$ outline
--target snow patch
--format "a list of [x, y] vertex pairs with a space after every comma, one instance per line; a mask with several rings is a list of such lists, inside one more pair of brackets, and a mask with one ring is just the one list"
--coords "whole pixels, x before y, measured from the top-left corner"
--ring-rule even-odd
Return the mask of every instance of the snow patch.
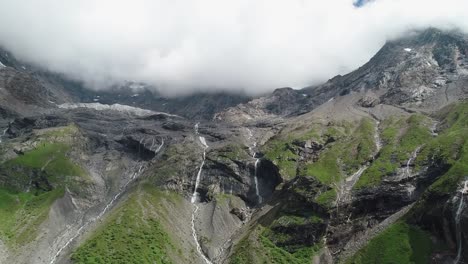
[[411, 48], [405, 48], [404, 51], [409, 52], [413, 51], [412, 50]]
[[105, 104], [97, 103], [66, 103], [64, 104], [58, 105], [59, 108], [64, 109], [69, 109], [86, 108], [93, 109], [98, 111], [102, 111], [109, 110], [125, 113], [132, 114], [139, 116], [146, 116], [158, 114], [162, 114], [168, 116], [177, 116], [162, 112], [157, 112], [145, 109], [143, 109], [126, 105], [116, 104], [109, 105]]
[[6, 67], [0, 60], [0, 68], [5, 68]]
[[145, 85], [138, 83], [133, 83], [129, 85], [129, 88], [135, 90], [140, 90], [146, 87], [145, 86]]

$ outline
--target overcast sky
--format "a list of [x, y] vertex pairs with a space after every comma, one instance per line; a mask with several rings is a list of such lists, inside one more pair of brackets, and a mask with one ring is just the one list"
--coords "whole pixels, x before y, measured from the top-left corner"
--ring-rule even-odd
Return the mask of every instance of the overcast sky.
[[174, 94], [200, 90], [245, 90], [251, 93], [265, 92], [275, 88], [288, 86], [297, 88], [324, 81], [338, 74], [343, 74], [365, 63], [388, 40], [410, 30], [429, 26], [444, 27], [458, 27], [468, 32], [468, 0], [380, 0], [372, 1], [358, 8], [354, 5], [352, 0], [76, 0], [0, 0], [0, 44], [21, 58], [83, 81], [95, 89], [103, 89], [113, 83], [128, 80], [148, 82], [157, 86], [166, 93]]

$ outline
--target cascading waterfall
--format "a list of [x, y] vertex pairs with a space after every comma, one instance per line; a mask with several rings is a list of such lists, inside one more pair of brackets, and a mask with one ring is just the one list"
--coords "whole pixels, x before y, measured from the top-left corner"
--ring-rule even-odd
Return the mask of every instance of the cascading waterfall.
[[456, 232], [457, 246], [457, 254], [456, 258], [453, 263], [458, 264], [461, 259], [462, 255], [462, 233], [460, 223], [461, 215], [463, 211], [465, 206], [464, 203], [464, 195], [468, 194], [468, 180], [465, 180], [462, 188], [460, 191], [459, 204], [455, 213], [455, 218], [454, 216]]
[[[96, 217], [90, 219], [82, 225], [79, 228], [73, 236], [61, 247], [59, 249], [56, 253], [51, 259], [50, 264], [55, 263], [59, 255], [80, 235], [86, 227], [103, 217], [106, 212], [110, 209], [117, 200], [124, 192], [129, 184], [139, 177], [141, 173], [144, 169], [144, 165], [140, 165], [137, 170], [133, 172], [132, 176], [130, 178], [119, 190], [101, 211]], [[164, 141], [163, 139], [162, 142], [158, 148], [156, 154], [163, 147]]]
[[346, 178], [346, 181], [352, 183], [351, 185], [355, 185], [354, 184], [359, 178], [367, 168], [367, 166], [363, 166], [359, 168], [358, 171], [357, 171], [352, 175], [350, 177]]
[[194, 125], [195, 134], [199, 136], [199, 140], [203, 146], [203, 159], [197, 174], [193, 194], [191, 198], [191, 203], [193, 204], [194, 208], [191, 219], [191, 223], [192, 235], [195, 242], [197, 251], [199, 254], [207, 264], [213, 264], [204, 253], [199, 242], [198, 237], [195, 226], [195, 221], [196, 215], [200, 207], [196, 204], [199, 202], [199, 196], [198, 189], [201, 178], [202, 170], [205, 162], [206, 156], [206, 151], [209, 146], [208, 146], [205, 138], [199, 135], [198, 127], [199, 129], [199, 122]]
[[410, 166], [414, 161], [416, 159], [419, 152], [422, 146], [420, 146], [416, 148], [411, 155], [406, 164], [405, 173], [406, 178], [412, 177], [411, 176], [411, 170]]
[[374, 155], [374, 158], [381, 149], [382, 147], [382, 142], [380, 138], [379, 131], [379, 129], [380, 121], [376, 121], [374, 136], [374, 138], [376, 149], [376, 155]]
[[[249, 150], [252, 154], [252, 158], [256, 159], [255, 160], [254, 179], [255, 188], [257, 199], [257, 200], [259, 204], [263, 202], [263, 199], [261, 195], [260, 195], [258, 179], [258, 166], [259, 166], [261, 161], [260, 160], [259, 158], [256, 158], [256, 154], [255, 149], [257, 147], [257, 143], [254, 141], [252, 145], [253, 146], [249, 146]], [[253, 134], [252, 132], [248, 127], [247, 130], [249, 134], [249, 140], [253, 140]]]
[[260, 205], [263, 201], [261, 194], [260, 196], [259, 187], [257, 173], [258, 168], [260, 161], [259, 157], [258, 159], [257, 157], [255, 163], [254, 178], [255, 186], [257, 198], [258, 198], [258, 202]]
[[5, 128], [0, 136], [0, 143], [2, 143], [2, 139], [5, 135], [8, 129], [7, 127], [6, 130]]
[[[198, 190], [199, 185], [201, 178], [202, 170], [205, 162], [206, 156], [206, 151], [209, 146], [207, 145], [205, 137], [199, 136], [199, 139], [203, 146], [204, 147], [203, 152], [203, 159], [199, 169], [197, 175], [195, 183], [194, 190], [191, 200], [191, 204], [192, 203], [198, 202], [199, 194], [197, 190]], [[196, 129], [196, 132], [198, 132], [198, 129]]]
[[199, 194], [197, 190], [198, 190], [200, 181], [201, 179], [201, 175], [205, 160], [205, 151], [203, 154], [203, 159], [199, 169], [197, 175], [195, 183], [194, 190], [191, 200], [191, 203], [195, 203], [198, 202]]
[[434, 137], [438, 135], [439, 134], [435, 132], [437, 128], [438, 124], [438, 121], [434, 121], [431, 127], [431, 135]]
[[196, 244], [196, 247], [197, 251], [203, 259], [207, 264], [212, 264], [212, 262], [207, 258], [202, 250], [200, 243], [199, 243], [197, 234], [195, 226], [195, 219], [197, 212], [199, 209], [198, 205], [197, 205], [194, 203], [193, 202], [194, 208], [194, 209], [192, 213], [191, 223], [192, 235]]

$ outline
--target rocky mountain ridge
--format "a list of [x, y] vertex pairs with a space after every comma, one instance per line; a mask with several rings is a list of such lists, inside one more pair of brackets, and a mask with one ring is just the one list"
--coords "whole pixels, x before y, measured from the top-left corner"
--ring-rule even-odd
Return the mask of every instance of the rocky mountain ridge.
[[[79, 94], [62, 80], [55, 86], [18, 64], [12, 64], [0, 55], [0, 61], [7, 66], [0, 69], [2, 98], [3, 119], [7, 121], [0, 145], [0, 218], [0, 263], [246, 263], [459, 263], [468, 258], [467, 237], [468, 212], [465, 208], [466, 192], [468, 112], [465, 56], [468, 44], [461, 33], [429, 29], [386, 44], [366, 65], [348, 74], [333, 78], [324, 84], [299, 90], [281, 88], [268, 95], [227, 108], [246, 98], [229, 98], [215, 107], [197, 108], [204, 100], [180, 111], [185, 112], [198, 109], [186, 116], [174, 111], [162, 113], [159, 99], [138, 101], [127, 89], [125, 99], [91, 92]], [[98, 102], [117, 105], [104, 106]]]

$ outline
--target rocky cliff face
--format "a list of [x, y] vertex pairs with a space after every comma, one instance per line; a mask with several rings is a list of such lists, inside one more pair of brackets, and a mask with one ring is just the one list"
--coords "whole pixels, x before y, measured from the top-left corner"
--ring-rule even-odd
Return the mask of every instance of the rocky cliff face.
[[323, 85], [296, 90], [288, 88], [277, 89], [270, 95], [248, 101], [244, 96], [198, 95], [199, 100], [163, 98], [139, 87], [138, 95], [127, 88], [135, 83], [124, 84], [116, 93], [83, 91], [79, 84], [25, 65], [0, 52], [0, 59], [7, 67], [0, 68], [1, 107], [0, 182], [0, 263], [9, 263], [166, 263], [450, 263], [467, 261], [468, 200], [466, 186], [467, 166], [468, 104], [466, 100], [466, 35], [430, 29], [386, 44], [367, 64], [351, 73], [333, 78]]

